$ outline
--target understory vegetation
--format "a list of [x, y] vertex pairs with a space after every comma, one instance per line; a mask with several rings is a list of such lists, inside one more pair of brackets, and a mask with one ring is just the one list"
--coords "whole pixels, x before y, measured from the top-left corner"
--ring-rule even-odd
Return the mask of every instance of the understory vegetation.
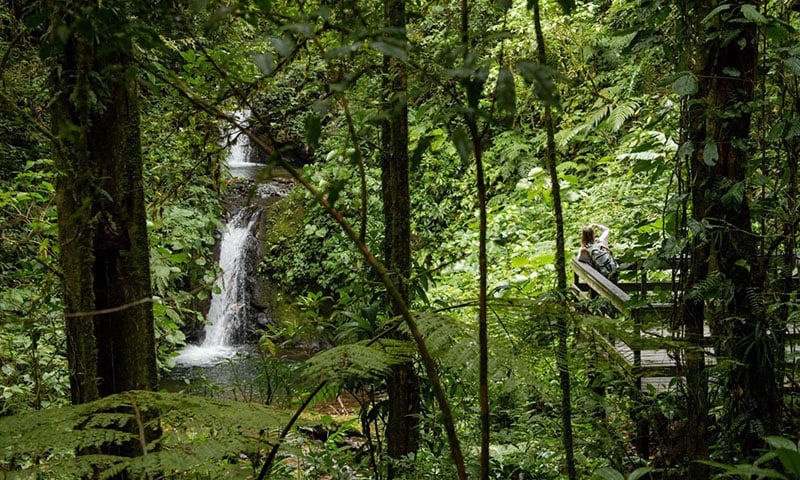
[[[567, 1], [375, 2], [212, 1], [148, 9], [136, 2], [69, 2], [74, 23], [47, 16], [52, 1], [24, 0], [0, 8], [0, 478], [515, 479], [800, 478], [798, 379], [796, 375], [798, 168], [800, 145], [800, 50], [797, 2]], [[225, 225], [226, 201], [243, 188], [228, 174], [226, 130], [249, 137], [267, 183], [275, 172], [292, 177], [293, 190], [266, 208], [258, 274], [277, 299], [268, 323], [252, 327], [254, 341], [247, 362], [228, 361], [235, 380], [221, 387], [210, 377], [152, 391], [119, 392], [87, 403], [69, 401], [76, 367], [65, 322], [88, 312], [71, 312], [60, 255], [68, 242], [56, 205], [62, 186], [76, 180], [54, 160], [66, 143], [55, 126], [78, 132], [81, 118], [57, 118], [52, 80], [60, 75], [57, 43], [78, 35], [107, 40], [107, 50], [132, 47], [133, 63], [89, 70], [84, 80], [90, 112], [107, 109], [105, 75], [120, 74], [137, 85], [152, 298], [136, 299], [151, 305], [159, 378], [172, 379], [177, 353], [208, 321], [203, 317], [220, 271], [215, 246]], [[649, 298], [635, 297], [622, 311], [603, 298], [573, 289], [569, 263], [578, 252], [582, 226], [608, 225], [611, 251], [625, 269], [619, 282], [652, 286]], [[409, 270], [399, 275], [391, 257], [388, 157], [397, 117], [406, 118], [407, 161]], [[391, 387], [400, 366], [410, 364], [418, 377], [413, 452], [398, 458], [391, 452]], [[652, 320], [631, 312], [643, 305], [672, 306], [651, 343], [677, 368], [642, 386], [637, 364], [622, 361], [619, 346], [636, 342]], [[757, 61], [751, 73], [724, 63], [737, 56], [719, 46], [750, 52]], [[99, 236], [107, 219], [97, 213], [84, 228]], [[405, 28], [386, 23], [401, 4]], [[94, 202], [103, 203], [113, 195], [99, 187]], [[753, 387], [772, 378], [775, 393]], [[729, 135], [747, 117], [744, 136]], [[757, 412], [776, 410], [771, 420]]]

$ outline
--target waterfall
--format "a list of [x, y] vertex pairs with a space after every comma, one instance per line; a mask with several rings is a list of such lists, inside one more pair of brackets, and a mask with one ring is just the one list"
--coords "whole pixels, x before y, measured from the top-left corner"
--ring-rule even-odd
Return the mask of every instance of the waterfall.
[[201, 345], [187, 345], [176, 358], [176, 363], [187, 365], [199, 365], [212, 364], [222, 359], [231, 357], [238, 351], [238, 347], [244, 340], [249, 308], [249, 302], [247, 289], [248, 277], [248, 268], [258, 248], [257, 240], [254, 233], [260, 214], [252, 209], [244, 208], [239, 211], [228, 223], [220, 241], [220, 253], [219, 264], [221, 273], [216, 279], [207, 318], [208, 323], [205, 328], [205, 337]]
[[[253, 158], [253, 149], [248, 137], [244, 134], [235, 126], [229, 126], [223, 133], [225, 138], [225, 142], [229, 147], [229, 151], [226, 163], [232, 177], [237, 177], [249, 179], [254, 179], [264, 166], [263, 164], [251, 161]], [[250, 116], [250, 110], [245, 109], [234, 112], [237, 123], [246, 127]]]
[[[209, 310], [206, 316], [207, 323], [203, 342], [199, 345], [187, 345], [175, 359], [176, 364], [189, 365], [210, 365], [236, 354], [245, 339], [246, 328], [249, 317], [250, 303], [248, 291], [248, 277], [258, 253], [258, 242], [253, 233], [260, 216], [260, 210], [256, 208], [241, 208], [227, 223], [219, 243], [219, 266], [221, 271], [214, 284]], [[232, 126], [223, 131], [225, 139], [224, 144], [230, 146], [226, 162], [233, 176], [250, 177], [242, 173], [254, 167], [262, 168], [264, 166], [248, 162], [251, 148], [248, 137], [241, 133], [237, 127]], [[233, 113], [238, 124], [246, 124], [250, 116], [250, 110], [240, 110]]]

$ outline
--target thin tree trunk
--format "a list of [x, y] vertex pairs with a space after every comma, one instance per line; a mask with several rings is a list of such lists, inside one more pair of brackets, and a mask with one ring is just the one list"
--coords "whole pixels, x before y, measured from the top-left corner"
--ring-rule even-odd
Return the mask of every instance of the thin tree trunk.
[[[561, 401], [562, 431], [562, 442], [565, 454], [565, 465], [568, 478], [572, 480], [576, 479], [576, 472], [573, 445], [571, 398], [571, 386], [569, 366], [568, 335], [567, 316], [559, 315], [557, 323], [558, 344], [556, 354], [556, 361], [559, 372], [559, 380], [562, 397]], [[564, 224], [560, 192], [560, 184], [558, 179], [554, 132], [555, 128], [551, 106], [544, 104], [544, 124], [546, 131], [546, 140], [545, 163], [550, 175], [554, 212], [556, 223], [556, 241], [555, 264], [557, 275], [557, 289], [561, 292], [567, 292], [567, 285], [565, 251]], [[538, 61], [542, 65], [547, 65], [546, 48], [541, 23], [540, 7], [539, 0], [533, 0], [533, 9]]]
[[[410, 231], [410, 211], [407, 106], [406, 102], [407, 76], [405, 65], [397, 58], [384, 56], [384, 85], [386, 99], [385, 112], [389, 118], [384, 122], [382, 133], [383, 150], [381, 155], [383, 206], [385, 223], [384, 248], [387, 268], [405, 304], [409, 302], [409, 281], [411, 270]], [[388, 384], [389, 406], [389, 416], [386, 434], [388, 454], [392, 460], [387, 477], [391, 479], [409, 470], [409, 466], [399, 469], [397, 461], [416, 453], [419, 443], [419, 433], [418, 428], [420, 407], [419, 378], [411, 361], [393, 367]], [[385, 0], [385, 15], [389, 28], [400, 30], [405, 44], [405, 0]], [[400, 312], [399, 306], [395, 305], [392, 311]]]

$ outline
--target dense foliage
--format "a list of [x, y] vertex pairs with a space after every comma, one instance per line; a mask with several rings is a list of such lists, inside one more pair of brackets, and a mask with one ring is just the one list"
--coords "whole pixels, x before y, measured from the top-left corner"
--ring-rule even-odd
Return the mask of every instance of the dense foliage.
[[[683, 29], [694, 3], [657, 1], [543, 4], [548, 65], [537, 63], [530, 2], [476, 0], [468, 2], [469, 15], [455, 2], [408, 4], [407, 48], [393, 29], [384, 28], [379, 2], [204, 2], [192, 10], [158, 10], [127, 33], [138, 45], [145, 179], [159, 366], [168, 373], [172, 354], [204, 323], [202, 312], [216, 276], [213, 249], [228, 188], [222, 138], [233, 109], [251, 109], [246, 131], [257, 137], [261, 160], [290, 169], [315, 160], [296, 172], [301, 186], [270, 208], [261, 273], [301, 312], [297, 318], [277, 318], [259, 334], [257, 375], [239, 398], [293, 406], [321, 380], [324, 401], [350, 391], [358, 404], [352, 415], [288, 434], [270, 478], [385, 478], [389, 459], [383, 448], [387, 415], [385, 381], [392, 365], [419, 358], [412, 343], [382, 336], [410, 328], [384, 310], [384, 287], [364, 251], [384, 252], [380, 161], [384, 55], [407, 64], [412, 246], [411, 309], [436, 364], [466, 452], [479, 448], [478, 385], [479, 212], [475, 155], [481, 152], [486, 183], [491, 429], [491, 478], [563, 478], [565, 454], [561, 441], [559, 359], [570, 366], [576, 461], [579, 477], [627, 478], [681, 478], [694, 468], [685, 448], [688, 386], [676, 379], [668, 391], [635, 389], [629, 371], [597, 352], [606, 337], [625, 338], [626, 319], [607, 304], [556, 290], [554, 189], [545, 159], [545, 106], [555, 108], [557, 167], [568, 260], [577, 252], [581, 226], [600, 222], [612, 228], [611, 249], [625, 263], [643, 262], [653, 277], [671, 281], [681, 273], [656, 273], [700, 242], [716, 238], [712, 219], [698, 222], [692, 216], [690, 155], [702, 146], [687, 141], [689, 111], [702, 81], [692, 72], [690, 42], [730, 42], [740, 31], [729, 25], [755, 25], [759, 32], [756, 98], [709, 119], [752, 115], [752, 132], [741, 148], [748, 153], [745, 181], [723, 184], [722, 204], [749, 204], [760, 253], [774, 258], [759, 303], [781, 332], [796, 320], [797, 155], [800, 150], [798, 16], [792, 3], [720, 5], [700, 21], [705, 31]], [[259, 478], [278, 429], [289, 420], [266, 409], [167, 394], [120, 395], [79, 407], [64, 408], [68, 389], [54, 197], [44, 66], [37, 56], [37, 34], [46, 24], [37, 1], [0, 7], [2, 67], [0, 133], [0, 417], [0, 470], [77, 479], [127, 469], [132, 475], [161, 474], [178, 478]], [[709, 417], [727, 422], [708, 430], [708, 465], [728, 475], [797, 478], [797, 444], [775, 436], [766, 438], [771, 454], [743, 457], [746, 411], [735, 417], [723, 383], [737, 362], [724, 358], [708, 370], [718, 384], [708, 391]], [[420, 451], [409, 460], [413, 478], [455, 478], [433, 384], [423, 378]], [[735, 281], [709, 275], [688, 294], [705, 302], [712, 325], [741, 321], [730, 316]], [[794, 436], [798, 417], [796, 393], [784, 393], [782, 430], [762, 433]], [[150, 454], [132, 459], [108, 455], [107, 445], [141, 440]], [[633, 435], [641, 418], [651, 427], [653, 452], [644, 458]], [[558, 322], [569, 326], [568, 358], [557, 358]], [[292, 359], [298, 348], [330, 347], [301, 365]], [[721, 153], [707, 140], [700, 160], [713, 167]], [[794, 357], [771, 367], [794, 383]], [[752, 351], [781, 350], [753, 332]], [[467, 471], [479, 472], [477, 456], [469, 453]], [[65, 434], [56, 446], [44, 429]], [[481, 129], [479, 138], [469, 137], [471, 120]], [[151, 414], [142, 424], [137, 405]], [[354, 236], [342, 230], [342, 221], [353, 226]]]

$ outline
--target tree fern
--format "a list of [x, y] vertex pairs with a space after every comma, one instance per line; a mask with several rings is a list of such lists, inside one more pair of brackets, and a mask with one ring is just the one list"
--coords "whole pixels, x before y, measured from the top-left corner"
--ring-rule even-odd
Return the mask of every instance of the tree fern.
[[413, 346], [407, 342], [385, 339], [371, 345], [363, 342], [338, 346], [319, 353], [306, 362], [307, 367], [305, 374], [311, 378], [324, 378], [329, 382], [341, 384], [360, 379], [382, 377], [389, 373], [391, 366], [407, 361], [413, 350]]
[[[148, 475], [164, 475], [172, 478], [193, 477], [198, 473], [215, 478], [244, 478], [252, 474], [252, 464], [259, 461], [261, 451], [289, 417], [263, 406], [177, 394], [146, 392], [131, 392], [112, 396], [86, 404], [42, 411], [0, 419], [0, 471], [12, 473], [12, 478], [108, 478], [124, 470], [136, 478]], [[121, 428], [136, 420], [134, 410], [145, 412], [144, 418], [152, 418], [142, 425], [147, 432], [157, 432], [156, 438], [148, 439], [145, 455], [130, 457], [101, 453], [106, 446], [142, 441], [135, 429]], [[136, 409], [130, 409], [135, 401]]]

